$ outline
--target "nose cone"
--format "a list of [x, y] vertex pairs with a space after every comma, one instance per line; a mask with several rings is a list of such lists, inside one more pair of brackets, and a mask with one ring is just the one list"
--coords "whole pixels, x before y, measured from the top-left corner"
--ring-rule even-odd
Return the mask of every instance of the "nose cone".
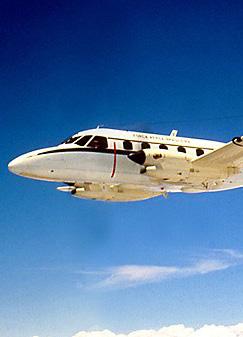
[[13, 160], [8, 164], [8, 170], [15, 174], [20, 175], [24, 174], [27, 168], [27, 159], [22, 156], [20, 156]]
[[66, 175], [63, 179], [63, 165], [65, 166], [63, 158], [59, 158], [58, 156], [52, 156], [52, 152], [50, 155], [45, 154], [50, 152], [52, 148], [45, 148], [47, 149], [42, 149], [29, 152], [22, 155], [11, 161], [8, 165], [8, 169], [14, 174], [28, 178], [39, 180], [56, 181], [65, 181]]

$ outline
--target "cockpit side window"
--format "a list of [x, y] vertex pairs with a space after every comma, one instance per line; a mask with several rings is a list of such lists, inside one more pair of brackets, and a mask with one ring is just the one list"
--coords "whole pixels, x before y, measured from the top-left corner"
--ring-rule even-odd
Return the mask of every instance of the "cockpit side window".
[[95, 136], [90, 142], [88, 145], [90, 147], [92, 147], [98, 149], [104, 149], [108, 147], [108, 145], [107, 138], [105, 137], [99, 136]]
[[80, 145], [78, 146], [83, 146], [89, 141], [92, 136], [90, 135], [86, 135], [82, 137], [82, 138], [75, 142], [75, 144]]

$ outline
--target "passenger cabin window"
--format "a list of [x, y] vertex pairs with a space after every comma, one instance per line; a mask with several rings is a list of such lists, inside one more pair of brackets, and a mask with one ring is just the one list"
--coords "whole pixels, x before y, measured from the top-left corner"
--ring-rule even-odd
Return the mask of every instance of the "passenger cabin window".
[[123, 143], [123, 145], [124, 149], [128, 150], [132, 150], [133, 149], [133, 145], [131, 141], [125, 140]]
[[177, 149], [179, 153], [180, 152], [186, 153], [186, 151], [185, 147], [181, 146], [180, 145]]
[[146, 142], [142, 142], [141, 144], [141, 148], [144, 149], [150, 148], [150, 144]]
[[80, 145], [78, 146], [83, 146], [89, 141], [92, 136], [91, 135], [88, 135], [84, 136], [80, 139], [78, 141], [77, 140], [75, 144]]
[[197, 156], [200, 156], [204, 154], [204, 150], [200, 148], [197, 148], [196, 151]]
[[107, 138], [105, 137], [99, 136], [95, 136], [90, 142], [88, 145], [90, 147], [92, 147], [98, 149], [104, 149], [108, 147], [108, 145]]
[[164, 144], [160, 144], [159, 147], [161, 149], [169, 150], [168, 149], [168, 147]]

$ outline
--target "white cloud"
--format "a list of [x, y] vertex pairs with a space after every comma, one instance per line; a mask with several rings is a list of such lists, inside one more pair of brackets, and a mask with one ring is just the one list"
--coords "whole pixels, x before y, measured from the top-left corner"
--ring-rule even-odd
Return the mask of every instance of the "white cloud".
[[243, 258], [243, 254], [242, 253], [232, 249], [214, 249], [214, 252], [223, 253], [221, 254], [225, 253], [227, 255], [231, 256], [233, 258], [237, 258], [241, 259]]
[[[243, 323], [238, 323], [240, 324], [230, 326], [216, 325], [204, 325], [203, 327], [196, 329], [190, 327], [186, 327], [182, 324], [174, 325], [166, 327], [163, 327], [158, 330], [151, 329], [145, 330], [139, 330], [131, 332], [127, 334], [117, 333], [108, 330], [96, 331], [80, 331], [71, 337], [243, 337]], [[37, 335], [32, 337], [38, 337]]]
[[227, 269], [243, 262], [243, 254], [237, 252], [233, 250], [218, 250], [220, 249], [211, 251], [208, 257], [194, 260], [189, 266], [170, 266], [148, 265], [123, 265], [105, 269], [101, 271], [94, 271], [89, 273], [85, 272], [79, 272], [94, 278], [96, 279], [91, 279], [91, 288], [95, 287], [98, 288], [122, 288], [133, 287], [142, 284], [160, 282], [167, 279], [176, 278], [182, 278], [206, 274]]
[[243, 323], [232, 326], [224, 326], [210, 325], [206, 325], [198, 329], [190, 328], [186, 327], [183, 325], [173, 325], [168, 327], [164, 327], [158, 330], [139, 330], [135, 331], [125, 334], [114, 333], [108, 330], [98, 331], [81, 331], [75, 334], [73, 337], [243, 337]]

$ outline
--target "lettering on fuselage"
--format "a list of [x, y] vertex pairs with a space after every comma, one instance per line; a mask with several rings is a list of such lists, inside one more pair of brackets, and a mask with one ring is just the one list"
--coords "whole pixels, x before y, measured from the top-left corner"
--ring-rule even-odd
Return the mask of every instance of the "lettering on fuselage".
[[176, 142], [177, 144], [179, 140], [180, 143], [187, 144], [191, 144], [191, 141], [187, 139], [185, 139], [178, 137], [160, 136], [154, 135], [150, 135], [137, 133], [133, 133], [133, 137], [138, 138], [138, 140], [156, 141], [162, 142], [167, 141]]

